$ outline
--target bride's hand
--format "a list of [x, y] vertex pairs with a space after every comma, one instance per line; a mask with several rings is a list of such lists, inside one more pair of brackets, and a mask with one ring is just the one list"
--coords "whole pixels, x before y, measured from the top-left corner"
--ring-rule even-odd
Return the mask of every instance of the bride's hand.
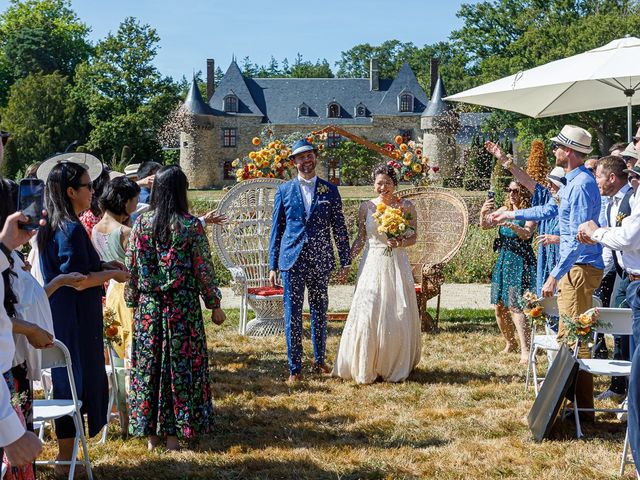
[[387, 243], [388, 247], [393, 248], [397, 248], [401, 246], [402, 245], [402, 241], [400, 239], [390, 238], [388, 240], [387, 238]]

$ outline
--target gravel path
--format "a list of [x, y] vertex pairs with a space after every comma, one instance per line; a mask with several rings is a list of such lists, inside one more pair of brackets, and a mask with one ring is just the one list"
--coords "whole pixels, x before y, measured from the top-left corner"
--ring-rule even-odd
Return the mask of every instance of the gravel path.
[[[444, 284], [442, 287], [441, 304], [441, 308], [447, 309], [460, 308], [490, 309], [494, 307], [489, 303], [490, 291], [490, 284]], [[349, 311], [354, 289], [353, 285], [341, 286], [329, 286], [329, 311]], [[240, 304], [240, 297], [234, 294], [230, 288], [222, 288], [223, 297], [222, 304], [222, 308], [239, 308]], [[428, 306], [435, 308], [436, 304], [436, 298], [429, 301]], [[304, 308], [308, 308], [306, 300]]]

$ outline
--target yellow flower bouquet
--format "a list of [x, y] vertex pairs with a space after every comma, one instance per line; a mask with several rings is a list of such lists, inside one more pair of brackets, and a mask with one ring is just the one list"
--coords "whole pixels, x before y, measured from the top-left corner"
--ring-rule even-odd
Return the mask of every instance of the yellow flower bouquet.
[[[412, 217], [409, 212], [403, 212], [401, 208], [393, 208], [383, 203], [379, 203], [376, 208], [376, 212], [372, 215], [378, 225], [377, 231], [386, 235], [388, 239], [402, 239], [411, 236], [416, 231], [410, 224]], [[392, 247], [387, 247], [384, 253], [387, 257], [392, 255]]]
[[541, 299], [536, 294], [530, 291], [526, 291], [523, 295], [520, 304], [524, 314], [530, 321], [531, 325], [535, 324], [537, 326], [543, 327], [546, 322], [546, 317], [544, 312], [544, 308], [540, 305]]

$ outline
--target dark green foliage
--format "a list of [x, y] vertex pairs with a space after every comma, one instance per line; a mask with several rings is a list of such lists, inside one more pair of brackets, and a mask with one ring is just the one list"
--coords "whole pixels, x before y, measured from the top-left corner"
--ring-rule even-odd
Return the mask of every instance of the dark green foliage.
[[484, 139], [475, 136], [471, 143], [466, 154], [464, 185], [465, 190], [471, 191], [476, 190], [487, 190], [490, 185], [490, 179], [493, 166], [493, 156], [484, 149]]
[[342, 185], [366, 185], [371, 184], [371, 174], [375, 166], [384, 161], [379, 154], [359, 144], [349, 141], [343, 140], [336, 148], [327, 148], [322, 156], [327, 160], [332, 157], [338, 160], [338, 164], [340, 169], [340, 177]]
[[4, 148], [4, 162], [0, 171], [0, 175], [4, 177], [17, 179], [17, 174], [23, 167], [20, 162], [19, 157], [16, 146], [16, 142], [12, 139], [10, 139]]

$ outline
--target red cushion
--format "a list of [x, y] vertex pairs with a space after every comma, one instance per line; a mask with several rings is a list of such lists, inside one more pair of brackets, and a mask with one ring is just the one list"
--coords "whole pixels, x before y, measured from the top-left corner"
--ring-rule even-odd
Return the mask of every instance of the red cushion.
[[420, 284], [414, 284], [415, 292], [418, 293], [422, 293], [422, 285]]
[[279, 286], [274, 287], [262, 287], [248, 288], [248, 293], [254, 295], [262, 296], [266, 296], [283, 295], [283, 288]]

